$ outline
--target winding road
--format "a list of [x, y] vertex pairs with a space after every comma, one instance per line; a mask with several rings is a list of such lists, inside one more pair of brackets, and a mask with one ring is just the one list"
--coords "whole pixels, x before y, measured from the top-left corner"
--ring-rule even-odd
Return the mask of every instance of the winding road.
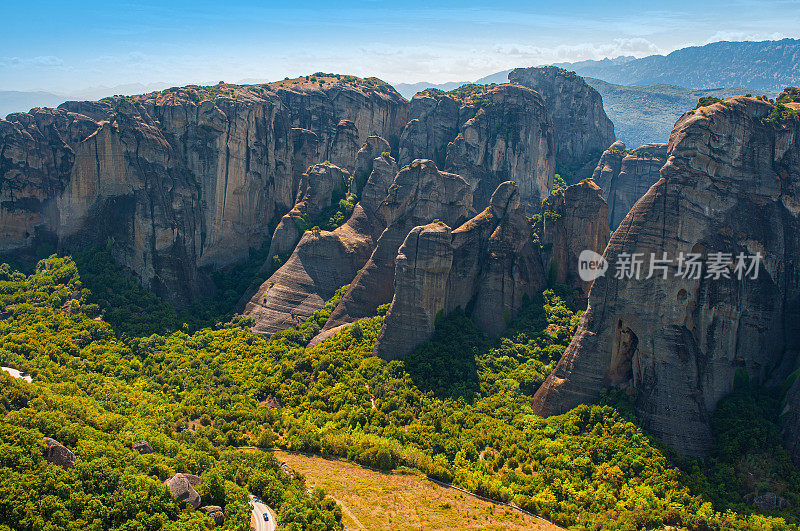
[[[250, 497], [250, 504], [252, 508], [251, 527], [254, 531], [274, 531], [276, 527], [276, 517], [274, 512], [265, 504], [258, 500], [259, 499], [252, 495]], [[269, 514], [269, 521], [264, 521], [264, 515]]]

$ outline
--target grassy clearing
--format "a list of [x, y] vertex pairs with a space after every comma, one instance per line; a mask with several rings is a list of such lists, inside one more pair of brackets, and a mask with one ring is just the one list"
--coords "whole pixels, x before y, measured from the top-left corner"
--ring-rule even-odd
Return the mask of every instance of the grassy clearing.
[[304, 475], [309, 489], [319, 486], [338, 502], [342, 509], [344, 526], [349, 530], [432, 530], [443, 529], [522, 530], [548, 531], [561, 528], [507, 507], [486, 502], [454, 489], [439, 486], [417, 472], [379, 473], [349, 462], [278, 451], [273, 454], [280, 461], [286, 461], [295, 471]]

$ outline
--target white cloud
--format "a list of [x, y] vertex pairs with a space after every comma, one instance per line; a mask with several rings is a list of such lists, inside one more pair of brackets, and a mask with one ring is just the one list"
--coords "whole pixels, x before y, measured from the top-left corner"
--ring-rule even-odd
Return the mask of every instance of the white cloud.
[[64, 63], [62, 59], [57, 56], [39, 56], [26, 58], [22, 57], [4, 57], [0, 58], [0, 67], [8, 68], [15, 67], [58, 67], [63, 66]]

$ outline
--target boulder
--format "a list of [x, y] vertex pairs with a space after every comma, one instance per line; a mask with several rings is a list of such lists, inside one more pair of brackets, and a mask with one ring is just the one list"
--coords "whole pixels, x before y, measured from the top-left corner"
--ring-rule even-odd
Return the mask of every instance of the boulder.
[[218, 506], [204, 506], [199, 509], [204, 512], [211, 517], [214, 522], [216, 526], [221, 526], [224, 524], [225, 518], [222, 508]]
[[76, 460], [75, 454], [58, 441], [48, 437], [44, 437], [43, 439], [47, 447], [44, 454], [45, 459], [49, 462], [65, 469], [69, 469], [74, 468]]
[[199, 495], [193, 487], [199, 484], [201, 480], [198, 476], [189, 474], [178, 473], [165, 481], [170, 493], [175, 500], [183, 504], [190, 505], [196, 509], [200, 507], [201, 503], [201, 499]]
[[148, 441], [142, 440], [132, 444], [132, 449], [139, 452], [141, 454], [149, 454], [154, 452], [153, 448]]
[[[685, 113], [677, 122], [671, 134], [667, 162], [661, 170], [661, 179], [638, 201], [611, 238], [603, 257], [611, 264], [608, 274], [595, 280], [590, 293], [588, 308], [563, 358], [535, 395], [533, 412], [542, 416], [563, 413], [579, 404], [596, 402], [605, 387], [623, 388], [635, 398], [634, 408], [644, 428], [685, 455], [707, 455], [711, 442], [710, 418], [719, 400], [732, 390], [736, 372], [746, 372], [752, 382], [782, 384], [797, 367], [797, 354], [800, 349], [800, 121], [791, 119], [776, 123], [767, 119], [774, 108], [769, 102], [739, 96]], [[645, 260], [669, 258], [666, 271], [643, 265], [641, 278], [615, 274], [615, 263], [640, 252]], [[704, 268], [700, 275], [679, 274], [679, 253], [699, 255]], [[746, 267], [754, 266], [752, 257], [759, 255], [757, 279], [753, 271], [738, 278], [735, 270], [740, 252]], [[787, 439], [800, 433], [796, 415], [783, 419]], [[727, 266], [728, 278], [708, 276], [714, 262]], [[730, 257], [713, 253], [731, 253]]]

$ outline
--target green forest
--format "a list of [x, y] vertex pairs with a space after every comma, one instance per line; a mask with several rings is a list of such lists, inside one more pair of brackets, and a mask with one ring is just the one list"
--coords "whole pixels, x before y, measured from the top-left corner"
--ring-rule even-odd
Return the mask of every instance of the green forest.
[[[741, 377], [733, 394], [722, 401], [712, 420], [715, 432], [712, 456], [704, 460], [682, 458], [640, 428], [632, 411], [630, 395], [609, 391], [601, 402], [546, 419], [532, 415], [531, 398], [562, 355], [580, 318], [568, 289], [555, 285], [527, 302], [501, 338], [489, 339], [460, 310], [437, 319], [435, 336], [404, 360], [387, 362], [371, 355], [387, 307], [314, 347], [304, 347], [325, 322], [346, 287], [302, 325], [267, 338], [250, 333], [247, 320], [229, 313], [236, 300], [256, 278], [258, 267], [246, 266], [217, 278], [217, 295], [189, 310], [178, 311], [146, 291], [112, 263], [110, 246], [71, 257], [50, 256], [27, 275], [0, 265], [0, 364], [30, 373], [32, 384], [0, 371], [0, 530], [179, 530], [215, 528], [210, 516], [175, 503], [162, 482], [178, 471], [199, 475], [203, 504], [223, 506], [226, 529], [249, 529], [248, 494], [259, 496], [277, 512], [281, 530], [341, 530], [341, 509], [323, 493], [307, 496], [303, 477], [289, 478], [266, 449], [276, 447], [341, 457], [384, 471], [408, 467], [482, 495], [519, 506], [563, 526], [581, 529], [650, 529], [671, 526], [694, 529], [794, 529], [800, 520], [800, 476], [782, 448], [778, 424], [782, 398], [779, 390], [759, 388]], [[64, 469], [45, 460], [43, 437], [54, 437], [77, 455], [74, 469]], [[776, 492], [791, 504], [764, 516], [743, 500], [751, 492]], [[131, 449], [132, 442], [148, 440], [155, 453], [142, 455]]]

